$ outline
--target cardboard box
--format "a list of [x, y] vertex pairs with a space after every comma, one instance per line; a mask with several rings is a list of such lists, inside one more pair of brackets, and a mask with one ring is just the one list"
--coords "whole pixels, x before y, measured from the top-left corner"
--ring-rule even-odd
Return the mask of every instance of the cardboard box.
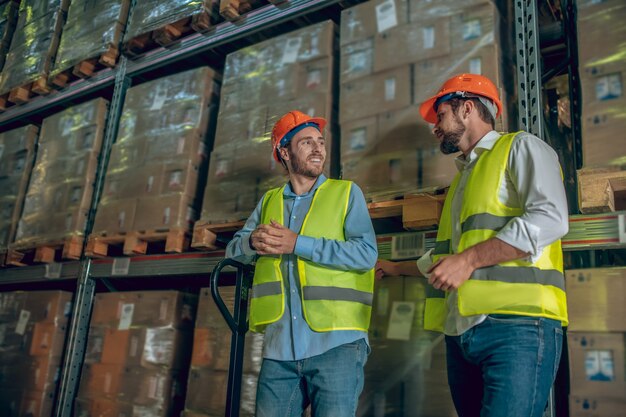
[[569, 270], [565, 272], [566, 278], [566, 288], [570, 331], [579, 331], [626, 332], [626, 306], [624, 302], [626, 291], [626, 268], [600, 268], [592, 269]]
[[422, 25], [408, 24], [397, 26], [382, 34], [377, 35], [374, 40], [374, 73], [413, 62], [448, 55], [451, 50], [450, 19], [444, 16]]
[[377, 116], [373, 116], [344, 123], [341, 126], [341, 152], [342, 158], [349, 158], [361, 155], [367, 155], [373, 153], [380, 144], [380, 138], [378, 134], [378, 120]]
[[118, 200], [111, 200], [107, 202], [101, 202], [98, 206], [98, 214], [95, 221], [93, 229], [94, 234], [99, 234], [103, 233], [111, 235], [128, 232], [132, 230], [136, 213], [137, 200], [133, 198]]
[[179, 228], [186, 229], [191, 228], [199, 216], [194, 205], [194, 200], [181, 193], [163, 196], [142, 198], [138, 200], [137, 208], [137, 212], [142, 214], [136, 216], [134, 221], [133, 230], [140, 231], [166, 230], [172, 228]]
[[65, 342], [66, 330], [66, 326], [53, 323], [38, 322], [34, 324], [33, 333], [30, 349], [30, 355], [35, 356], [61, 357], [63, 353], [63, 347]]
[[[216, 371], [205, 368], [192, 368], [190, 373], [185, 404], [185, 408], [196, 412], [205, 413], [212, 415], [223, 415], [226, 404], [226, 392], [228, 376], [227, 372], [221, 371]], [[257, 375], [243, 374], [242, 380], [240, 416], [253, 416], [255, 411], [255, 404], [257, 380]]]
[[0, 323], [5, 323], [16, 322], [20, 316], [20, 312], [24, 309], [24, 305], [28, 292], [20, 291], [15, 291], [13, 292], [0, 292]]
[[371, 75], [373, 73], [374, 61], [374, 41], [373, 38], [345, 45], [341, 47], [341, 54], [340, 63], [341, 67], [340, 74], [340, 81], [343, 83], [365, 76]]
[[372, 0], [347, 9], [343, 11], [341, 17], [340, 40], [342, 46], [350, 43], [364, 40], [372, 37], [377, 34], [382, 33], [397, 26], [408, 22], [408, 0]]
[[127, 330], [105, 329], [102, 353], [100, 363], [127, 365], [126, 366], [157, 367], [180, 369], [186, 368], [192, 344], [192, 336], [191, 332], [168, 327], [159, 327], [155, 328], [139, 328]]
[[44, 391], [51, 387], [55, 387], [60, 380], [61, 357], [57, 356], [40, 356], [38, 357], [31, 357], [29, 360], [29, 367], [25, 369], [27, 373], [28, 377], [24, 386], [28, 391]]
[[[578, 52], [582, 75], [586, 72], [583, 68], [588, 65], [603, 61], [608, 57], [614, 56], [621, 48], [623, 51], [623, 43], [626, 38], [626, 29], [622, 23], [626, 17], [626, 5], [619, 0], [606, 0], [602, 1], [592, 0], [581, 0], [577, 4]], [[607, 36], [607, 28], [611, 28], [611, 36]], [[624, 62], [623, 56], [620, 61]]]
[[144, 291], [140, 292], [101, 293], [96, 295], [91, 321], [91, 325], [101, 325], [124, 330], [133, 327], [164, 327], [168, 326], [183, 329], [192, 327], [194, 322], [197, 303], [197, 297], [193, 295], [176, 291]]
[[569, 332], [568, 337], [568, 342], [570, 362], [570, 394], [575, 395], [585, 395], [626, 400], [625, 352], [624, 333], [576, 332]]
[[626, 409], [626, 401], [600, 397], [583, 395], [569, 395], [569, 417], [622, 417], [625, 409]]
[[341, 84], [340, 107], [340, 123], [375, 115], [381, 112], [396, 110], [411, 105], [411, 68], [407, 65], [385, 71], [372, 76], [359, 79]]
[[55, 388], [50, 388], [44, 391], [27, 391], [23, 393], [20, 409], [20, 415], [36, 417], [46, 417], [52, 415], [55, 395]]
[[95, 363], [91, 364], [84, 364], [81, 375], [81, 379], [78, 396], [87, 398], [96, 397], [101, 397], [114, 398], [119, 394], [125, 369], [123, 365]]
[[[191, 366], [196, 367], [204, 367], [216, 370], [222, 370], [227, 371], [229, 368], [231, 348], [231, 334], [227, 333], [221, 329], [196, 328], [194, 331], [193, 351], [191, 361]], [[251, 332], [246, 335], [244, 346], [244, 358], [243, 373], [259, 374], [262, 362], [263, 335]]]
[[499, 44], [500, 36], [499, 30], [500, 18], [496, 5], [492, 2], [485, 2], [485, 3], [459, 9], [450, 17], [451, 21], [450, 25], [451, 31], [450, 39], [452, 40], [452, 51], [458, 53], [466, 53], [485, 44]]

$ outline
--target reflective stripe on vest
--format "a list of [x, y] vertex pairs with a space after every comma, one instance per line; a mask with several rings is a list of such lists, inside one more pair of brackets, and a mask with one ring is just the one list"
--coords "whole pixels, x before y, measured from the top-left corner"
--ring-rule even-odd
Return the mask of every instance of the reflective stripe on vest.
[[[366, 331], [369, 326], [373, 296], [374, 271], [343, 271], [322, 266], [298, 257], [297, 264], [302, 292], [302, 304], [304, 317], [311, 329], [321, 332], [336, 330], [359, 330]], [[304, 219], [300, 235], [345, 241], [344, 226], [352, 182], [327, 179], [315, 192], [309, 211]], [[280, 319], [284, 312], [284, 289], [282, 273], [280, 269], [280, 258], [261, 256], [257, 262], [253, 285], [250, 319], [250, 329], [261, 333], [267, 325]], [[264, 200], [261, 217], [263, 223], [269, 223], [269, 219], [279, 219], [282, 224], [283, 188], [266, 193]], [[266, 267], [263, 273], [271, 276], [261, 276], [258, 269], [259, 261], [268, 262], [279, 267]], [[279, 309], [274, 305], [269, 305], [276, 302], [283, 303], [278, 316]]]
[[[474, 271], [470, 279], [458, 288], [458, 301], [459, 311], [463, 316], [479, 314], [512, 314], [544, 317], [559, 320], [566, 326], [567, 317], [561, 246], [559, 240], [544, 248], [537, 261], [516, 260]], [[451, 247], [452, 226], [451, 205], [462, 173], [457, 174], [451, 186], [444, 204], [433, 256], [434, 263], [443, 256], [459, 252], [493, 237], [513, 219], [523, 213], [522, 208], [508, 207], [499, 201], [498, 196], [501, 183], [504, 179], [511, 146], [517, 133], [502, 135], [492, 149], [483, 152], [470, 173], [463, 195], [463, 206], [460, 214], [461, 234], [456, 250]], [[425, 329], [443, 331], [447, 311], [444, 292], [436, 291], [426, 294]]]

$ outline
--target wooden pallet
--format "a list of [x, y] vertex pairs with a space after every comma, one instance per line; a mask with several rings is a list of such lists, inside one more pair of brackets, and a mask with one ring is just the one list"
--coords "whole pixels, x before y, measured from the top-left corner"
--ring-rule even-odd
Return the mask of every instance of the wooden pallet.
[[368, 210], [372, 219], [381, 219], [397, 217], [401, 218], [403, 227], [408, 230], [417, 230], [432, 227], [438, 225], [446, 194], [442, 191], [438, 193], [428, 193], [406, 194], [400, 199], [394, 199], [386, 201], [379, 201], [368, 203]]
[[103, 68], [112, 68], [116, 65], [119, 54], [118, 48], [113, 45], [109, 45], [108, 49], [97, 57], [84, 60], [77, 64], [63, 71], [51, 76], [48, 81], [50, 86], [57, 88], [63, 88], [70, 82], [80, 78], [82, 79], [91, 77], [95, 72]]
[[626, 171], [618, 166], [608, 166], [610, 167], [590, 168], [584, 168], [578, 171], [578, 191], [579, 209], [581, 213], [586, 214], [601, 213], [626, 209], [624, 207], [626, 196]]
[[208, 12], [201, 12], [190, 16], [186, 17], [165, 26], [137, 36], [124, 43], [122, 49], [124, 54], [131, 57], [136, 57], [153, 48], [158, 45], [166, 47], [188, 34], [197, 32], [200, 33], [205, 32], [211, 28], [211, 14]]
[[[226, 21], [234, 21], [242, 18], [244, 14], [266, 3], [258, 0], [219, 0], [219, 13]], [[286, 3], [287, 0], [267, 0], [273, 4], [278, 5], [282, 3]]]
[[189, 248], [190, 240], [190, 233], [188, 229], [160, 229], [162, 230], [138, 231], [134, 231], [123, 234], [117, 234], [108, 236], [104, 234], [89, 236], [85, 252], [86, 256], [94, 258], [98, 258], [123, 255], [131, 256], [152, 253], [180, 253], [184, 252]]
[[24, 266], [31, 265], [37, 263], [49, 263], [67, 260], [79, 260], [81, 256], [84, 238], [83, 236], [73, 235], [62, 239], [43, 244], [36, 244], [31, 246], [25, 245], [9, 245], [5, 260], [5, 265]]
[[191, 247], [196, 249], [213, 251], [212, 250], [222, 249], [217, 243], [219, 234], [229, 233], [234, 232], [242, 228], [245, 222], [244, 220], [220, 223], [212, 223], [202, 220], [198, 220], [194, 226]]
[[18, 87], [13, 88], [10, 92], [0, 95], [0, 111], [3, 111], [15, 104], [22, 104], [29, 101], [36, 95], [47, 95], [51, 91], [47, 84], [47, 75], [41, 75], [37, 80]]

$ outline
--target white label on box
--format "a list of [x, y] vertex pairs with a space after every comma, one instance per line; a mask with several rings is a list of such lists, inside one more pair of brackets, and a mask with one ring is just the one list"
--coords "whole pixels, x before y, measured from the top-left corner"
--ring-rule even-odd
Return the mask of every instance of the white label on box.
[[423, 48], [426, 49], [430, 49], [434, 48], [435, 44], [435, 31], [434, 27], [426, 27], [422, 29], [423, 39]]
[[469, 72], [473, 74], [477, 74], [482, 75], [482, 59], [480, 58], [471, 58], [469, 62]]
[[615, 74], [610, 74], [599, 78], [596, 82], [596, 96], [597, 100], [602, 101], [614, 99], [621, 97], [623, 92], [621, 77], [619, 73]]
[[169, 183], [169, 187], [171, 188], [175, 187], [179, 187], [182, 185], [182, 181], [183, 173], [181, 170], [177, 170], [170, 173]]
[[619, 242], [622, 243], [626, 243], [626, 215], [624, 214], [619, 214], [618, 217], [618, 226]]
[[65, 222], [65, 230], [67, 231], [71, 231], [72, 227], [73, 220], [71, 212], [66, 215]]
[[282, 64], [289, 64], [297, 62], [297, 60], [302, 42], [302, 38], [298, 36], [289, 39], [288, 38], [282, 58]]
[[229, 170], [229, 161], [225, 159], [223, 160], [218, 160], [217, 163], [215, 174], [218, 177], [224, 176], [224, 175], [228, 174]]
[[116, 276], [124, 275], [128, 275], [131, 259], [127, 257], [118, 257], [113, 260], [111, 275]]
[[307, 77], [306, 87], [309, 89], [313, 89], [318, 88], [321, 84], [321, 70], [317, 69], [315, 69], [308, 72]]
[[137, 336], [132, 336], [130, 340], [129, 355], [132, 358], [136, 358], [138, 353], [138, 349], [139, 341]]
[[612, 351], [608, 350], [590, 350], [585, 352], [585, 371], [587, 380], [592, 381], [613, 381], [615, 377], [614, 372], [614, 365]]
[[152, 191], [154, 183], [154, 175], [153, 177], [152, 175], [147, 178], [146, 187], [145, 191], [149, 193], [150, 192]]
[[20, 335], [24, 335], [26, 330], [26, 327], [30, 318], [31, 313], [27, 310], [22, 310], [21, 309], [19, 318], [16, 326], [15, 333], [16, 333]]
[[62, 269], [62, 263], [53, 262], [51, 263], [47, 263], [45, 266], [45, 273], [44, 277], [52, 279], [56, 278], [60, 278]]
[[359, 73], [370, 69], [368, 65], [370, 61], [370, 51], [360, 51], [349, 55], [348, 60], [348, 68], [346, 72], [350, 74], [355, 73]]
[[377, 303], [376, 314], [379, 316], [386, 316], [388, 312], [389, 306], [389, 288], [384, 287], [377, 290]]
[[168, 89], [167, 85], [157, 84], [153, 101], [149, 110], [154, 111], [162, 109], [164, 104], [167, 99]]
[[119, 323], [118, 330], [127, 330], [131, 327], [132, 323], [133, 316], [134, 310], [134, 303], [126, 303], [122, 304], [120, 321]]
[[364, 126], [363, 128], [359, 128], [354, 130], [350, 132], [350, 138], [349, 142], [351, 150], [361, 150], [365, 149], [366, 145], [366, 134], [367, 130]]
[[125, 211], [122, 211], [118, 213], [118, 227], [120, 228], [124, 228], [125, 218]]
[[169, 304], [168, 299], [164, 298], [165, 299], [162, 299], [160, 303], [159, 314], [159, 319], [160, 321], [164, 321], [167, 319], [167, 315], [169, 310]]
[[407, 341], [410, 340], [411, 330], [412, 325], [415, 312], [415, 304], [411, 302], [393, 301], [387, 334], [387, 339], [399, 340], [403, 340]]
[[425, 233], [408, 233], [406, 234], [398, 235], [392, 237], [391, 260], [414, 258], [422, 256], [425, 251]]
[[170, 207], [165, 207], [163, 213], [163, 224], [165, 225], [169, 224], [170, 221], [171, 211]]
[[463, 24], [462, 33], [463, 40], [469, 40], [479, 38], [482, 32], [481, 29], [481, 23], [479, 19], [475, 19], [466, 22]]
[[386, 0], [376, 6], [376, 10], [377, 26], [378, 33], [381, 33], [398, 25], [398, 21], [397, 17], [396, 8], [394, 0]]
[[185, 138], [180, 138], [178, 139], [177, 150], [177, 154], [181, 154], [184, 152], [185, 142]]
[[396, 82], [395, 78], [387, 78], [389, 79], [385, 79], [384, 86], [384, 91], [385, 101], [391, 101], [395, 99], [396, 95]]

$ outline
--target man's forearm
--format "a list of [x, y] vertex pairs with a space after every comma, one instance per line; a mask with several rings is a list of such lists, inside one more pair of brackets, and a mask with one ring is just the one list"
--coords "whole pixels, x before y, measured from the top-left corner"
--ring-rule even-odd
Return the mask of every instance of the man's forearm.
[[475, 269], [491, 266], [504, 262], [520, 259], [528, 256], [529, 254], [516, 248], [513, 246], [497, 238], [492, 238], [477, 244], [469, 248], [462, 253], [466, 258], [470, 265]]
[[410, 260], [408, 261], [396, 262], [394, 266], [395, 268], [396, 275], [412, 276], [416, 276], [423, 277], [423, 275], [418, 268], [415, 260]]

